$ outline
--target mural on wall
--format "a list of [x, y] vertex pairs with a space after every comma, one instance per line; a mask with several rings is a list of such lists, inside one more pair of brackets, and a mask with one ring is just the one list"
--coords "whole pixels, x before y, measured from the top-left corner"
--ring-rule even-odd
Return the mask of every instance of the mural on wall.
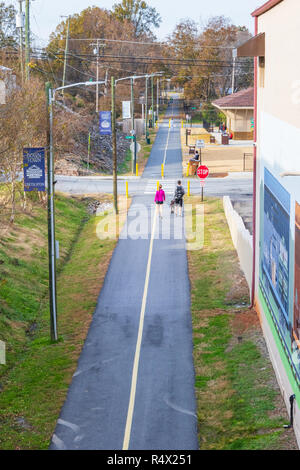
[[[300, 287], [300, 207], [297, 203], [296, 212], [295, 257], [295, 291], [294, 312], [290, 311], [289, 293], [294, 281], [293, 276], [290, 276], [290, 264], [292, 260], [290, 254], [291, 198], [289, 193], [269, 171], [265, 168], [263, 194], [264, 199], [263, 208], [263, 218], [261, 238], [260, 281], [260, 285], [265, 299], [281, 340], [284, 345], [295, 373], [300, 383], [300, 343], [299, 339], [300, 331], [300, 309], [299, 305]], [[294, 314], [294, 320], [292, 324], [293, 312]]]
[[272, 175], [267, 169], [265, 169], [264, 190], [264, 211], [263, 228], [261, 266], [260, 275], [261, 286], [274, 320], [287, 349], [291, 352], [291, 331], [289, 317], [289, 270], [290, 256], [289, 251], [290, 233], [290, 195], [276, 179]]
[[293, 326], [292, 349], [293, 361], [296, 365], [299, 374], [300, 376], [300, 205], [296, 202], [295, 215], [295, 277], [294, 300], [294, 307]]

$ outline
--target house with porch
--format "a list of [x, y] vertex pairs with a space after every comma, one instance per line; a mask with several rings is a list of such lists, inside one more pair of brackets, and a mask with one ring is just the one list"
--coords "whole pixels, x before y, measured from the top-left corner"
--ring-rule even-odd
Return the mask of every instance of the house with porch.
[[228, 133], [233, 135], [233, 140], [253, 140], [254, 128], [253, 118], [254, 116], [254, 88], [248, 88], [235, 93], [234, 93], [216, 100], [212, 104], [226, 116], [226, 125]]

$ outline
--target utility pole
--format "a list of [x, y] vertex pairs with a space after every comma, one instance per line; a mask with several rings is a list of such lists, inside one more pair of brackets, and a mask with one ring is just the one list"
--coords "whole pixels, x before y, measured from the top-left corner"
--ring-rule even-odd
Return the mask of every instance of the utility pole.
[[157, 78], [157, 121], [159, 118], [159, 80], [161, 79]]
[[[97, 51], [97, 61], [96, 68], [97, 66], [96, 75], [96, 80], [98, 83], [99, 79], [99, 40], [97, 39], [96, 49]], [[96, 88], [96, 113], [100, 112], [99, 111], [99, 86], [97, 83]]]
[[99, 79], [99, 68], [100, 54], [99, 49], [100, 51], [100, 47], [105, 47], [105, 44], [100, 44], [100, 40], [98, 39], [97, 38], [96, 43], [92, 44], [91, 45], [91, 46], [95, 46], [94, 53], [96, 56], [96, 83], [97, 81], [96, 88], [96, 113], [100, 112], [99, 111], [99, 83], [98, 85]]
[[151, 100], [152, 116], [152, 127], [153, 127], [155, 122], [154, 115], [154, 77], [152, 74], [151, 79]]
[[19, 38], [20, 58], [20, 67], [21, 77], [22, 85], [24, 82], [24, 70], [23, 49], [23, 32], [24, 22], [22, 6], [23, 0], [19, 0], [19, 12], [17, 16], [16, 22], [16, 26], [19, 30]]
[[29, 79], [30, 71], [29, 62], [30, 64], [30, 0], [25, 0], [25, 71], [26, 81], [30, 80]]
[[111, 103], [112, 125], [112, 136], [113, 158], [113, 189], [114, 205], [115, 213], [118, 214], [117, 185], [117, 153], [116, 130], [116, 122], [115, 99], [115, 81], [114, 77], [111, 77]]
[[133, 152], [132, 167], [132, 173], [134, 173], [136, 168], [137, 152], [136, 137], [135, 128], [135, 124], [134, 111], [135, 113], [134, 106], [134, 81], [135, 80], [131, 79], [131, 103], [132, 123], [132, 132], [134, 148]]
[[146, 81], [145, 98], [145, 131], [146, 141], [147, 143], [148, 135], [148, 76], [146, 76]]
[[48, 242], [49, 264], [49, 289], [50, 311], [50, 332], [52, 341], [57, 341], [58, 338], [57, 333], [57, 306], [56, 283], [56, 254], [55, 231], [55, 218], [54, 195], [54, 174], [53, 151], [53, 101], [51, 83], [47, 82], [45, 87], [47, 107], [47, 132], [46, 136], [47, 142], [47, 165], [48, 185], [47, 189], [48, 193]]
[[233, 63], [232, 80], [232, 94], [234, 93], [235, 85], [235, 68], [236, 64], [237, 50], [235, 49], [233, 49], [232, 53], [233, 59]]
[[87, 168], [89, 172], [90, 166], [90, 158], [91, 142], [91, 132], [89, 132], [88, 141], [88, 161]]
[[108, 90], [108, 75], [109, 71], [107, 68], [105, 76], [105, 84], [104, 91], [104, 95], [107, 96]]
[[[62, 85], [63, 87], [65, 86], [66, 74], [67, 61], [68, 49], [69, 41], [70, 23], [70, 17], [68, 17], [67, 22], [67, 32], [65, 48], [64, 60], [63, 79]], [[64, 90], [62, 90], [62, 94], [64, 98]]]

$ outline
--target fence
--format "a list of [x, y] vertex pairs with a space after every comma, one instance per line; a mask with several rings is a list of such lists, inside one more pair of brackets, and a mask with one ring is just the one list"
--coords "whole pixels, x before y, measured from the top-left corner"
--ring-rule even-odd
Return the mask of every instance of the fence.
[[252, 286], [253, 244], [253, 240], [251, 235], [245, 227], [243, 220], [238, 213], [234, 210], [230, 198], [227, 196], [223, 196], [223, 203], [224, 211], [226, 216], [230, 231], [233, 243], [237, 251], [240, 262], [241, 269], [243, 271], [251, 293]]

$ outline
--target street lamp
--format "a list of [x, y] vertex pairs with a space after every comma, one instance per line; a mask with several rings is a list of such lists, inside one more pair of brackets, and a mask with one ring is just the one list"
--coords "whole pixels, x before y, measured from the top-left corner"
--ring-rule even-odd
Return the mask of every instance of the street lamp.
[[49, 281], [50, 303], [50, 323], [51, 339], [56, 342], [58, 338], [57, 331], [57, 307], [56, 284], [56, 251], [55, 228], [55, 214], [54, 199], [55, 195], [54, 186], [54, 167], [53, 144], [53, 104], [55, 100], [55, 93], [58, 91], [73, 87], [84, 86], [92, 86], [106, 83], [104, 81], [98, 81], [94, 82], [83, 82], [67, 85], [53, 89], [52, 90], [51, 83], [47, 82], [46, 85], [47, 111], [47, 169], [48, 185], [47, 189], [48, 193], [48, 240], [49, 262]]

